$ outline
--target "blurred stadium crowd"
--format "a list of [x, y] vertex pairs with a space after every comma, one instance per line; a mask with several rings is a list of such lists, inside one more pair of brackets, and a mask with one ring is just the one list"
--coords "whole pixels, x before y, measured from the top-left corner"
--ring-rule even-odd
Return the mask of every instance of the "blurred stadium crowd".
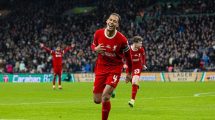
[[[164, 0], [144, 0], [125, 0], [80, 0], [79, 2], [71, 0], [22, 0], [18, 1], [14, 0], [7, 8], [9, 11], [7, 15], [0, 14], [0, 72], [13, 73], [19, 72], [38, 73], [50, 72], [52, 67], [51, 56], [39, 47], [40, 42], [53, 49], [59, 44], [63, 48], [72, 43], [76, 44], [75, 49], [67, 53], [64, 57], [64, 72], [92, 72], [96, 55], [91, 51], [90, 46], [93, 39], [93, 34], [97, 28], [105, 27], [105, 21], [110, 13], [115, 12], [120, 14], [122, 18], [119, 30], [126, 35], [129, 40], [135, 35], [141, 35], [144, 39], [143, 45], [146, 51], [148, 71], [172, 71], [215, 70], [215, 0], [195, 0], [188, 2], [185, 0], [176, 0], [173, 2], [167, 2]], [[74, 13], [71, 9], [84, 6], [94, 6], [92, 10], [84, 13]]]

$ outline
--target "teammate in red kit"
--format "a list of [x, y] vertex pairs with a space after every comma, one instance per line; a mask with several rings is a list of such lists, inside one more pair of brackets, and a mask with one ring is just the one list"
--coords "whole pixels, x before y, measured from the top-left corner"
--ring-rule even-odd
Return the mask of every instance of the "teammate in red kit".
[[135, 102], [136, 95], [139, 88], [139, 80], [142, 69], [147, 69], [145, 59], [145, 51], [143, 47], [142, 48], [142, 44], [143, 38], [139, 36], [135, 36], [134, 38], [133, 36], [133, 43], [130, 48], [132, 49], [130, 49], [132, 61], [132, 78], [128, 79], [126, 79], [126, 83], [131, 82], [132, 84], [132, 88], [131, 99], [128, 103], [130, 107], [133, 107]]
[[111, 105], [110, 100], [111, 94], [116, 87], [119, 81], [121, 74], [123, 66], [123, 62], [122, 60], [124, 55], [127, 64], [128, 66], [128, 73], [127, 77], [131, 75], [131, 65], [132, 67], [131, 58], [128, 42], [126, 37], [115, 29], [120, 26], [119, 25], [120, 17], [117, 13], [112, 13], [106, 21], [107, 26], [105, 27], [107, 28], [97, 30], [94, 35], [94, 40], [91, 46], [92, 50], [99, 54], [98, 55], [95, 68], [95, 77], [93, 93], [94, 93], [94, 101], [97, 105], [98, 104], [102, 103], [102, 120], [107, 120], [109, 115], [109, 112], [111, 108]]
[[63, 55], [68, 51], [73, 48], [74, 48], [75, 45], [73, 44], [70, 45], [72, 46], [67, 47], [63, 50], [61, 50], [61, 48], [59, 46], [55, 49], [57, 50], [52, 50], [44, 45], [42, 42], [40, 45], [40, 47], [44, 49], [52, 55], [52, 63], [54, 76], [53, 83], [53, 89], [55, 89], [55, 83], [57, 75], [58, 75], [58, 88], [61, 89], [62, 89], [61, 83], [62, 67], [62, 63]]

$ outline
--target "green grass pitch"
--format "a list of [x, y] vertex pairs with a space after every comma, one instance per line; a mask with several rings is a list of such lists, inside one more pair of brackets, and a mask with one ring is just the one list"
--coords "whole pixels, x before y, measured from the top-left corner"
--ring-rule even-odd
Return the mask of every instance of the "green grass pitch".
[[[120, 82], [116, 91], [116, 97], [110, 101], [112, 101], [112, 108], [109, 116], [109, 120], [215, 120], [215, 82], [202, 83], [186, 82], [173, 82], [169, 83], [153, 82], [141, 82], [134, 109], [128, 106], [128, 100], [130, 99], [131, 85]], [[51, 83], [0, 83], [0, 120], [71, 120], [101, 120], [101, 105], [94, 104], [92, 98], [92, 93], [93, 83], [69, 83], [63, 82], [63, 90], [53, 90]]]

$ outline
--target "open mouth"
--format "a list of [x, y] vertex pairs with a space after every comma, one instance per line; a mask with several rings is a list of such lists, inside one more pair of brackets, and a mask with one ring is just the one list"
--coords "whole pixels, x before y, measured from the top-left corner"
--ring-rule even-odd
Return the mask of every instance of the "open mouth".
[[114, 27], [114, 25], [109, 25], [108, 23], [108, 28], [111, 29], [115, 28]]

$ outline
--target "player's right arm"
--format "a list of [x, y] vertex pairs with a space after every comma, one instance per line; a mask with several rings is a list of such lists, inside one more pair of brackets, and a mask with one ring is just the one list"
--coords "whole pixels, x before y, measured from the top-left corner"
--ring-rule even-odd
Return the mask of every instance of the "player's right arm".
[[144, 48], [141, 48], [141, 51], [140, 49], [142, 56], [143, 69], [146, 70], [147, 69], [146, 62], [146, 57], [145, 53], [146, 55]]
[[104, 53], [104, 49], [105, 51], [103, 44], [98, 44], [98, 33], [97, 31], [94, 35], [94, 39], [92, 44], [91, 45], [91, 49], [96, 52], [99, 53]]
[[40, 43], [40, 47], [44, 49], [46, 52], [52, 53], [52, 50], [44, 45], [43, 43]]

